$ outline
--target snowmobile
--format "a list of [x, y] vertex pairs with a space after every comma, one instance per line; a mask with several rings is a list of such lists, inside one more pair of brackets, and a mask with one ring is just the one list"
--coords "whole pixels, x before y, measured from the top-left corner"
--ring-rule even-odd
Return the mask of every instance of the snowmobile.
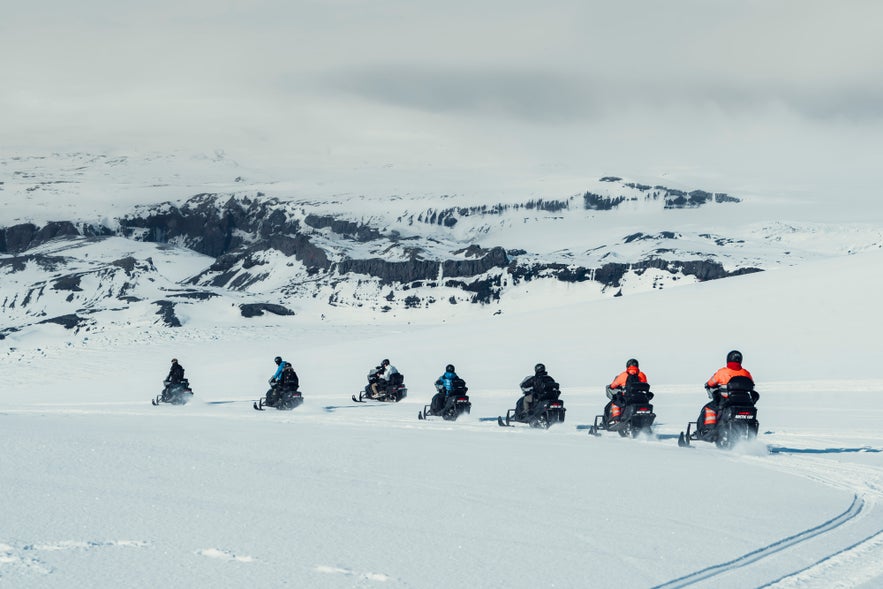
[[181, 405], [185, 404], [192, 398], [193, 394], [187, 379], [181, 381], [176, 383], [163, 383], [166, 385], [161, 394], [152, 399], [152, 404], [156, 406], [162, 403], [167, 403], [175, 405]]
[[619, 419], [613, 420], [605, 419], [605, 415], [597, 415], [593, 424], [589, 429], [589, 435], [601, 436], [600, 430], [615, 431], [622, 437], [636, 437], [643, 432], [648, 434], [652, 433], [651, 428], [656, 416], [653, 410], [653, 406], [650, 402], [654, 395], [650, 390], [650, 384], [642, 382], [632, 382], [627, 385], [625, 390], [621, 393], [622, 399], [620, 404], [622, 409]]
[[[467, 394], [468, 389], [464, 381], [459, 378], [455, 378], [452, 383], [453, 387], [452, 391], [446, 395], [440, 391], [433, 399], [433, 403], [426, 405], [422, 411], [418, 412], [418, 419], [423, 420], [430, 416], [440, 416], [447, 421], [455, 421], [463, 412], [467, 414], [471, 412], [471, 403]], [[432, 407], [436, 404], [436, 408]]]
[[547, 429], [556, 423], [563, 423], [565, 419], [565, 408], [563, 402], [560, 398], [559, 384], [550, 378], [541, 392], [534, 392], [535, 398], [528, 412], [524, 412], [524, 397], [519, 398], [514, 409], [507, 410], [506, 417], [498, 416], [498, 425], [505, 427], [512, 426], [512, 422], [527, 423], [530, 427]]
[[748, 377], [738, 376], [732, 378], [725, 387], [707, 388], [707, 392], [710, 398], [717, 401], [718, 406], [716, 422], [712, 427], [700, 428], [698, 424], [703, 420], [702, 414], [697, 421], [688, 423], [686, 432], [681, 431], [678, 441], [679, 447], [689, 447], [692, 441], [701, 441], [713, 443], [720, 449], [731, 449], [737, 442], [755, 439], [759, 429], [756, 405], [760, 395], [754, 390], [754, 383]]
[[291, 410], [302, 404], [303, 400], [302, 393], [298, 390], [283, 389], [279, 384], [274, 384], [267, 392], [265, 396], [254, 402], [253, 409], [263, 411], [265, 407], [271, 407], [280, 410]]
[[[404, 376], [400, 373], [393, 373], [388, 380], [382, 379], [370, 380], [363, 390], [359, 392], [358, 397], [352, 395], [353, 402], [366, 402], [366, 400], [372, 400], [384, 402], [398, 402], [407, 396], [407, 389], [404, 383]], [[376, 381], [378, 384], [378, 394], [374, 395], [371, 385]]]

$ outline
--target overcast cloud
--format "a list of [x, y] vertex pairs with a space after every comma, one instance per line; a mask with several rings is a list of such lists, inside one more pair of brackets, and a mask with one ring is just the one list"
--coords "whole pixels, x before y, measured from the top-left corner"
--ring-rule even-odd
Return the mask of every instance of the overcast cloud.
[[793, 0], [553, 1], [291, 0], [159, 0], [149, 3], [91, 0], [73, 3], [50, 0], [4, 6], [0, 20], [0, 113], [3, 152], [81, 149], [228, 151], [237, 157], [360, 182], [359, 170], [413, 171], [413, 191], [455, 177], [466, 183], [477, 174], [519, 177], [527, 186], [556, 174], [567, 181], [609, 173], [649, 179], [663, 175], [724, 190], [828, 192], [845, 184], [849, 195], [873, 193], [881, 178], [879, 162], [883, 153], [883, 3], [873, 0], [841, 1]]

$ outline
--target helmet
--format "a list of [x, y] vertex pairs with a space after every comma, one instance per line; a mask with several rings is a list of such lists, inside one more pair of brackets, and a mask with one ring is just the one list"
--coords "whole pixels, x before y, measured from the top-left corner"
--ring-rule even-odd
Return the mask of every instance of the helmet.
[[629, 367], [635, 366], [633, 367], [639, 367], [638, 359], [632, 358], [627, 361], [626, 365], [627, 369]]
[[175, 364], [179, 362], [178, 361], [176, 358], [173, 358], [171, 361], [171, 363]]
[[285, 362], [284, 364], [284, 368], [282, 369], [289, 369], [293, 368], [292, 364], [288, 362]]
[[455, 367], [453, 366], [455, 365], [449, 364], [445, 367], [445, 371], [448, 372], [454, 373], [455, 371]]
[[389, 359], [383, 359], [381, 363], [381, 366], [386, 366], [390, 364], [390, 363]]
[[535, 372], [536, 374], [545, 373], [546, 371], [545, 365], [543, 363], [539, 363], [535, 365]]
[[274, 362], [278, 365], [282, 363], [282, 359], [279, 355], [274, 358]]
[[741, 351], [736, 350], [731, 350], [727, 355], [726, 359], [727, 363], [732, 362], [741, 364], [743, 359]]

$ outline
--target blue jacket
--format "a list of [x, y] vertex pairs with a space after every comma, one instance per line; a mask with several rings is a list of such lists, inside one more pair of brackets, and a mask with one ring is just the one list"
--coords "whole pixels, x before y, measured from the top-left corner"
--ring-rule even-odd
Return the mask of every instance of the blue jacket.
[[280, 378], [285, 366], [286, 362], [282, 361], [278, 366], [276, 371], [272, 377], [271, 380], [278, 381]]
[[436, 388], [440, 393], [443, 389], [446, 394], [450, 394], [453, 390], [453, 379], [459, 378], [456, 374], [452, 372], [445, 372], [435, 383]]

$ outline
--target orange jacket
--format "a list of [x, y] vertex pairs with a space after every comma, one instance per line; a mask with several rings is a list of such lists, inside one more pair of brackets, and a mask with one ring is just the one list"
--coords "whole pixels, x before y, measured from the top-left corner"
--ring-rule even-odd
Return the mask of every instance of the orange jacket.
[[611, 389], [624, 388], [628, 377], [631, 374], [637, 375], [639, 381], [644, 383], [648, 382], [645, 374], [638, 369], [638, 367], [630, 366], [623, 372], [618, 375], [609, 386]]
[[720, 369], [707, 381], [706, 385], [710, 387], [716, 387], [725, 385], [734, 377], [739, 376], [743, 376], [747, 377], [753, 381], [753, 377], [751, 376], [750, 372], [743, 368], [740, 363], [732, 362], [728, 362], [726, 366]]

